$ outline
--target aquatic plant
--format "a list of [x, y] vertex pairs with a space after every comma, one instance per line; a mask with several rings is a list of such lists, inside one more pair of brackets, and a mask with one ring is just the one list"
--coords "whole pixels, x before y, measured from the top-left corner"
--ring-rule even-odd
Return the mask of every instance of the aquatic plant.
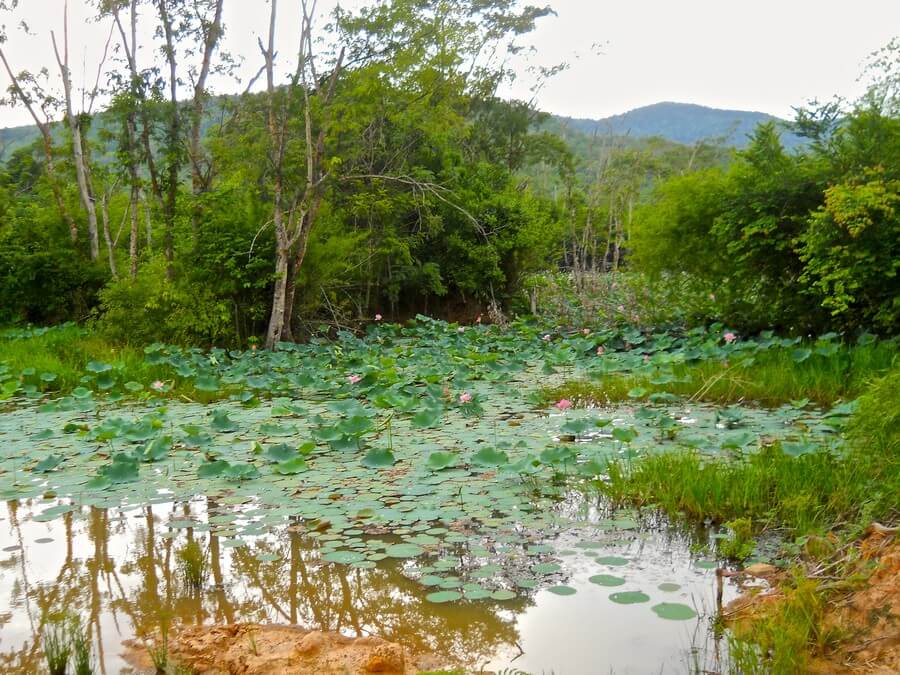
[[94, 671], [93, 668], [93, 658], [91, 646], [90, 630], [88, 626], [82, 626], [80, 619], [76, 617], [71, 618], [70, 633], [71, 637], [72, 657], [75, 675], [92, 675]]
[[50, 675], [65, 675], [72, 652], [72, 644], [70, 636], [70, 624], [64, 620], [55, 620], [47, 623], [42, 633], [42, 648], [47, 666]]
[[208, 572], [207, 556], [202, 546], [195, 539], [186, 543], [176, 552], [180, 573], [183, 581], [189, 588], [195, 591], [200, 590], [204, 585]]

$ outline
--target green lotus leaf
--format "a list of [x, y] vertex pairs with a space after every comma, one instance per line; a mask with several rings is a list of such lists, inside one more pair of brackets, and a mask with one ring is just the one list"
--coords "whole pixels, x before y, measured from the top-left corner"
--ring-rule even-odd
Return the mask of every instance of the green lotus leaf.
[[450, 452], [436, 451], [429, 454], [425, 464], [426, 468], [432, 471], [440, 471], [444, 469], [451, 468], [457, 465], [459, 460], [458, 454]]
[[650, 608], [658, 616], [663, 619], [680, 621], [693, 619], [697, 617], [697, 613], [690, 607], [686, 605], [678, 603], [660, 603]]
[[622, 592], [614, 593], [609, 596], [609, 599], [618, 604], [636, 604], [648, 602], [650, 598], [642, 592], [638, 591], [632, 591], [630, 592]]
[[471, 462], [477, 465], [489, 467], [500, 466], [509, 462], [509, 457], [505, 452], [489, 447], [483, 447], [471, 457]]
[[389, 468], [397, 461], [393, 453], [387, 449], [382, 449], [372, 448], [367, 453], [362, 460], [363, 465], [370, 468]]

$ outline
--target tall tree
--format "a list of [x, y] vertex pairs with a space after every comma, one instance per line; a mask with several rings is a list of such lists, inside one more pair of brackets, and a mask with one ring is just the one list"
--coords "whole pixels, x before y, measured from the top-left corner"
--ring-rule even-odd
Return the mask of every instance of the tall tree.
[[99, 256], [99, 243], [97, 213], [89, 163], [86, 157], [84, 147], [85, 140], [83, 132], [82, 113], [76, 114], [73, 103], [71, 73], [69, 65], [68, 5], [67, 0], [63, 4], [63, 46], [61, 55], [55, 33], [51, 30], [51, 38], [57, 64], [62, 78], [66, 119], [71, 135], [72, 157], [81, 201], [87, 215], [87, 226], [91, 260], [97, 260]]
[[[0, 58], [10, 81], [10, 102], [23, 104], [40, 132], [45, 161], [44, 168], [58, 211], [68, 227], [72, 243], [78, 243], [78, 226], [66, 204], [56, 172], [53, 141], [51, 131], [51, 115], [56, 107], [56, 102], [45, 90], [34, 75], [26, 70], [16, 74], [12, 69], [2, 46], [6, 43], [7, 37], [5, 27], [0, 27]], [[0, 11], [15, 11], [19, 0], [1, 0]]]

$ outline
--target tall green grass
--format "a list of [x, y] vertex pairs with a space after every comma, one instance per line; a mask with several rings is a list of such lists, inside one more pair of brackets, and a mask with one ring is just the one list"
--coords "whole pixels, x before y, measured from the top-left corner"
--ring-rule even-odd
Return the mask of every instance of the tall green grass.
[[[69, 324], [24, 335], [15, 332], [13, 339], [0, 339], [0, 399], [2, 399], [4, 381], [21, 378], [23, 371], [33, 372], [29, 379], [38, 384], [41, 393], [65, 395], [80, 385], [88, 364], [94, 362], [109, 364], [121, 382], [133, 381], [143, 385], [145, 389], [155, 380], [166, 381], [172, 387], [162, 395], [204, 402], [228, 398], [230, 392], [224, 388], [219, 392], [198, 391], [193, 385], [193, 379], [174, 377], [171, 369], [148, 363], [143, 349], [134, 346], [118, 344], [99, 334]], [[52, 382], [42, 382], [40, 376], [45, 373], [56, 375]], [[135, 394], [124, 389], [123, 394], [130, 396]]]
[[621, 460], [609, 466], [609, 480], [600, 486], [615, 501], [657, 505], [670, 514], [723, 522], [736, 518], [751, 518], [760, 526], [784, 527], [801, 534], [828, 529], [839, 523], [860, 522], [874, 518], [893, 519], [900, 508], [900, 368], [894, 368], [891, 373], [875, 383], [863, 397], [850, 422], [846, 447], [842, 456], [822, 451], [795, 457], [785, 454], [775, 445], [738, 459], [708, 457], [694, 451], [664, 453], [647, 456], [631, 462]]
[[653, 393], [666, 392], [694, 400], [721, 403], [752, 401], [763, 405], [776, 406], [792, 400], [806, 399], [828, 406], [841, 399], [847, 400], [858, 397], [873, 379], [888, 371], [897, 358], [898, 348], [894, 341], [884, 341], [863, 345], [842, 345], [830, 356], [815, 354], [798, 363], [789, 349], [771, 349], [757, 353], [751, 362], [712, 360], [672, 365], [673, 382], [655, 383], [656, 374], [649, 369], [625, 374], [617, 373], [604, 374], [596, 380], [577, 380], [543, 391], [545, 400], [569, 399], [579, 404], [598, 404], [631, 400], [647, 400]]
[[[787, 534], [807, 539], [806, 555], [832, 557], [838, 542], [859, 536], [874, 519], [890, 525], [900, 519], [900, 367], [895, 366], [889, 373], [872, 384], [862, 397], [848, 427], [844, 455], [834, 455], [825, 451], [794, 457], [783, 454], [776, 445], [739, 459], [711, 458], [692, 452], [656, 454], [630, 462], [622, 461], [610, 464], [609, 479], [600, 486], [614, 500], [625, 503], [654, 504], [675, 517], [723, 522], [738, 518], [751, 520], [757, 528], [780, 528]], [[745, 625], [738, 624], [730, 640], [732, 673], [805, 673], [809, 654], [825, 652], [842, 638], [823, 621], [828, 595], [815, 579], [806, 579], [799, 569], [784, 589], [784, 597]], [[825, 538], [810, 536], [827, 533], [838, 536]], [[820, 542], [818, 550], [810, 544]]]

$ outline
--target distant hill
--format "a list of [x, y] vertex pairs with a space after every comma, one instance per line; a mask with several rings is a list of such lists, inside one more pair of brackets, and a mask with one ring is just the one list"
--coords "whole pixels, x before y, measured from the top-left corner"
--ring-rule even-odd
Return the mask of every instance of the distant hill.
[[[782, 128], [782, 140], [786, 148], [790, 149], [802, 144], [803, 140], [784, 129], [785, 121], [764, 113], [757, 112], [716, 109], [693, 104], [662, 102], [603, 119], [580, 119], [554, 115], [543, 127], [577, 144], [596, 134], [635, 139], [658, 138], [674, 143], [692, 145], [700, 140], [720, 141], [723, 146], [739, 148], [745, 147], [749, 136], [760, 122], [776, 121]], [[34, 142], [40, 136], [35, 126], [0, 128], [0, 163], [5, 162], [15, 150]], [[98, 129], [106, 125], [106, 116], [101, 111], [92, 128], [92, 135], [96, 135]], [[57, 139], [61, 138], [62, 128], [58, 123], [53, 132]]]
[[584, 119], [555, 116], [561, 124], [579, 132], [590, 135], [594, 134], [639, 137], [660, 137], [674, 142], [691, 145], [699, 141], [720, 139], [723, 145], [740, 148], [747, 145], [748, 139], [758, 124], [774, 120], [782, 132], [782, 141], [788, 150], [802, 144], [804, 140], [787, 131], [785, 120], [760, 112], [717, 109], [688, 103], [662, 102], [603, 119]]

